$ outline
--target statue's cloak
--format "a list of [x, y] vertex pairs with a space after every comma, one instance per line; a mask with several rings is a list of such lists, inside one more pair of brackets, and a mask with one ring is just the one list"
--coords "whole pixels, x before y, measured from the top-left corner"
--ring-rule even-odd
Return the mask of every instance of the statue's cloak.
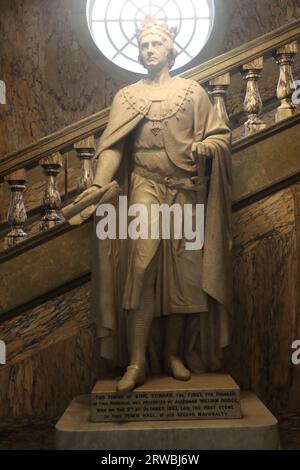
[[[195, 371], [202, 369], [197, 360], [200, 356], [203, 362], [209, 365], [209, 355], [219, 355], [221, 349], [229, 344], [228, 318], [232, 305], [231, 229], [231, 131], [218, 115], [202, 87], [192, 80], [176, 78], [177, 85], [168, 98], [168, 108], [162, 127], [166, 152], [171, 161], [180, 169], [188, 171], [196, 171], [197, 164], [192, 154], [192, 143], [197, 142], [206, 143], [212, 154], [212, 162], [206, 208], [205, 233], [205, 241], [203, 251], [202, 289], [207, 293], [209, 300], [209, 313], [189, 315], [185, 336], [185, 357], [190, 368]], [[111, 361], [116, 365], [123, 366], [128, 365], [128, 354], [126, 344], [126, 313], [122, 308], [122, 299], [126, 273], [127, 253], [126, 240], [99, 240], [95, 237], [95, 255], [93, 259], [92, 280], [92, 295], [94, 316], [97, 329], [97, 336], [100, 340], [100, 351], [101, 357]], [[112, 105], [108, 124], [100, 139], [95, 158], [99, 158], [97, 169], [101, 168], [101, 153], [126, 137], [126, 149], [116, 178], [125, 194], [129, 192], [130, 158], [130, 134], [142, 119], [149, 118], [154, 122], [155, 117], [151, 116], [151, 99], [147, 97], [143, 80], [121, 90], [115, 97]], [[153, 327], [153, 340], [149, 349], [150, 359], [154, 370], [158, 370], [159, 356], [154, 350], [159, 349], [162, 338], [162, 328], [155, 323]], [[96, 171], [94, 182], [101, 185], [101, 171]], [[95, 216], [95, 232], [98, 219]], [[118, 203], [116, 199], [115, 206], [118, 211]]]

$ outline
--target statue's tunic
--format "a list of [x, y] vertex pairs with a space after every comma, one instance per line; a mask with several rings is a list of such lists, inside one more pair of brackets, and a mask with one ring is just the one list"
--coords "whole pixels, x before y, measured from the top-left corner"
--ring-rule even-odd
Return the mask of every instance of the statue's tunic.
[[[128, 135], [131, 150], [124, 155], [118, 178], [129, 198], [129, 203], [144, 203], [149, 209], [151, 204], [187, 204], [206, 203], [205, 240], [204, 250], [190, 251], [185, 250], [185, 240], [162, 240], [160, 235], [156, 240], [111, 240], [97, 241], [98, 256], [94, 259], [93, 280], [93, 295], [95, 315], [102, 356], [121, 365], [126, 365], [124, 310], [138, 308], [147, 267], [157, 270], [156, 283], [155, 315], [160, 316], [175, 313], [191, 313], [210, 312], [199, 316], [211, 315], [207, 323], [218, 335], [217, 342], [220, 348], [228, 344], [227, 313], [231, 307], [230, 258], [230, 189], [231, 179], [230, 156], [230, 131], [216, 114], [204, 90], [194, 81], [176, 78], [168, 89], [156, 89], [143, 80], [120, 91], [114, 99], [108, 125], [100, 140], [96, 158], [100, 155], [94, 182], [100, 185], [104, 185], [102, 169], [106, 166], [101, 161], [101, 153]], [[206, 201], [203, 192], [204, 177], [201, 185], [197, 176], [197, 164], [192, 154], [192, 143], [202, 141], [208, 145], [212, 152], [213, 160], [209, 188]], [[196, 319], [196, 324], [192, 325], [192, 344], [200, 338], [199, 328], [201, 321]]]
[[[137, 126], [132, 133], [133, 148], [131, 156], [132, 160], [132, 167], [129, 204], [143, 204], [149, 216], [146, 221], [149, 227], [148, 239], [128, 240], [128, 268], [123, 298], [123, 308], [128, 310], [137, 308], [143, 291], [145, 271], [149, 269], [156, 271], [155, 293], [155, 307], [154, 311], [156, 316], [167, 315], [173, 313], [196, 313], [208, 310], [207, 297], [201, 288], [202, 284], [201, 276], [202, 270], [202, 249], [186, 250], [186, 244], [191, 240], [186, 240], [184, 236], [185, 225], [181, 223], [182, 238], [174, 239], [174, 219], [170, 216], [170, 238], [162, 238], [162, 225], [157, 238], [151, 238], [151, 227], [155, 223], [151, 218], [151, 210], [154, 205], [166, 204], [170, 207], [176, 204], [183, 211], [185, 203], [193, 206], [192, 219], [194, 229], [196, 224], [195, 215], [195, 207], [198, 200], [198, 194], [191, 183], [191, 190], [180, 188], [184, 182], [197, 175], [192, 171], [184, 171], [175, 166], [169, 158], [165, 150], [164, 136], [159, 127], [153, 127], [153, 123], [145, 117]], [[157, 101], [153, 101], [151, 109], [158, 119], [162, 119], [164, 106], [167, 101], [167, 93], [160, 91], [162, 101], [158, 101], [159, 97], [157, 91], [152, 94]], [[176, 188], [170, 187], [170, 181], [177, 182]], [[197, 220], [198, 224], [203, 224], [205, 220]], [[175, 219], [178, 224], [179, 213]], [[182, 221], [184, 221], [184, 215], [182, 211]], [[158, 126], [160, 121], [156, 122], [155, 126]]]

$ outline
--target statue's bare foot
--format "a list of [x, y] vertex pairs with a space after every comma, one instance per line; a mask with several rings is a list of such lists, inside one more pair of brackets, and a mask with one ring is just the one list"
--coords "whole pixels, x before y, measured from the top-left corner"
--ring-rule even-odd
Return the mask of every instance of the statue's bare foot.
[[136, 387], [145, 383], [146, 379], [146, 370], [145, 366], [141, 365], [134, 364], [127, 367], [127, 370], [123, 376], [117, 384], [117, 391], [123, 393], [130, 392]]
[[166, 369], [175, 379], [180, 380], [186, 381], [190, 379], [191, 375], [191, 373], [184, 365], [182, 361], [179, 357], [175, 356], [170, 356], [167, 361], [166, 364]]

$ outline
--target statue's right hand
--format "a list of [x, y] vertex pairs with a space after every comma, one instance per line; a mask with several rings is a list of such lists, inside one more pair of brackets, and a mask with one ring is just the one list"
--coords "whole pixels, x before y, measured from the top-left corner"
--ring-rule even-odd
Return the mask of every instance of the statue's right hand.
[[99, 189], [99, 187], [100, 186], [92, 185], [77, 196], [73, 201], [75, 204], [79, 202], [87, 196], [91, 194]]

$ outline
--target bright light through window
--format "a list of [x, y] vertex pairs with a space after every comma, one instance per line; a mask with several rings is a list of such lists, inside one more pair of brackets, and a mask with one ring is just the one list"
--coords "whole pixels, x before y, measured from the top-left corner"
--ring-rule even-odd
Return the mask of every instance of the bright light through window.
[[102, 53], [111, 61], [120, 67], [130, 71], [145, 74], [145, 70], [138, 62], [138, 45], [136, 35], [136, 30], [141, 24], [146, 15], [151, 15], [159, 20], [167, 23], [169, 27], [176, 26], [178, 32], [174, 42], [178, 53], [173, 70], [186, 65], [199, 54], [208, 40], [212, 29], [214, 18], [214, 0], [87, 0], [87, 18], [90, 31], [94, 41]]

